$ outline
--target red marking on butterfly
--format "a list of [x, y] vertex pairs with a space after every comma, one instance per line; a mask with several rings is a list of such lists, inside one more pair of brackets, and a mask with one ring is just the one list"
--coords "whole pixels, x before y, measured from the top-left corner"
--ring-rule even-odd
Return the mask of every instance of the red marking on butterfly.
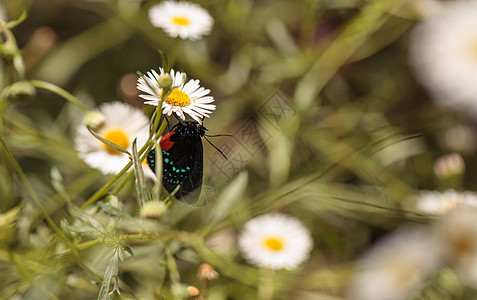
[[174, 142], [171, 141], [170, 138], [176, 132], [172, 131], [163, 136], [163, 137], [160, 142], [161, 149], [167, 151], [173, 146]]

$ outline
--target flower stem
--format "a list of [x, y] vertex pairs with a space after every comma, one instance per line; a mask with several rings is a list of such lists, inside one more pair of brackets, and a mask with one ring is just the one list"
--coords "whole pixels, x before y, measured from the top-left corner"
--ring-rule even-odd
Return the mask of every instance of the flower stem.
[[6, 23], [0, 20], [0, 28], [2, 32], [3, 32], [5, 37], [5, 41], [4, 45], [9, 45], [14, 53], [13, 54], [13, 59], [12, 57], [13, 64], [18, 76], [18, 79], [23, 80], [25, 77], [25, 67], [24, 63], [23, 58], [19, 49], [15, 38], [13, 34], [6, 24]]
[[84, 114], [88, 113], [88, 111], [81, 101], [77, 98], [65, 90], [51, 83], [39, 80], [33, 80], [29, 81], [29, 83], [38, 88], [44, 89], [54, 93], [62, 97], [66, 100], [70, 102], [80, 109]]

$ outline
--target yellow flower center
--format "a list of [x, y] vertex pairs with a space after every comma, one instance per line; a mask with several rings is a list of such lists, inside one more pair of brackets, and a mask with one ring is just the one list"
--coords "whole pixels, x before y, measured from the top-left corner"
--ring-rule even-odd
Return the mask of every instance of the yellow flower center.
[[283, 249], [284, 245], [284, 244], [281, 238], [277, 237], [269, 237], [264, 240], [264, 242], [265, 246], [269, 249], [273, 251], [279, 251]]
[[181, 17], [173, 17], [171, 21], [177, 25], [182, 26], [186, 26], [190, 24], [190, 22], [187, 18]]
[[172, 91], [168, 97], [165, 101], [171, 105], [174, 106], [184, 107], [189, 105], [191, 103], [191, 99], [190, 98], [187, 94], [180, 90], [176, 88], [172, 90]]
[[[115, 129], [110, 129], [105, 132], [102, 137], [107, 140], [114, 143], [119, 146], [125, 149], [129, 146], [129, 140], [127, 135], [122, 129], [114, 128]], [[123, 152], [121, 152], [103, 143], [104, 146], [107, 152], [111, 154], [119, 154]]]

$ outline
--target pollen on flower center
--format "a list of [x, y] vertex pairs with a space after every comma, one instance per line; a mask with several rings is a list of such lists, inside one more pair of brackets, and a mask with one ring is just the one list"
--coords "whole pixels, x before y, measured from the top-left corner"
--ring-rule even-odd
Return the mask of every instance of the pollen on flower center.
[[[107, 140], [112, 142], [121, 147], [125, 149], [129, 146], [129, 141], [128, 137], [124, 131], [116, 128], [117, 129], [112, 129], [108, 130], [104, 133], [102, 137]], [[107, 152], [111, 154], [117, 154], [121, 153], [121, 152], [105, 144], [103, 144]]]
[[172, 20], [172, 22], [180, 26], [185, 26], [190, 24], [190, 22], [187, 18], [181, 17], [173, 17]]
[[273, 251], [279, 251], [283, 249], [283, 243], [281, 239], [276, 237], [269, 237], [264, 240], [264, 242], [265, 246], [269, 249]]
[[180, 90], [176, 88], [170, 93], [170, 94], [166, 100], [165, 101], [171, 105], [174, 106], [184, 107], [187, 106], [191, 103], [191, 99], [190, 98], [187, 94]]

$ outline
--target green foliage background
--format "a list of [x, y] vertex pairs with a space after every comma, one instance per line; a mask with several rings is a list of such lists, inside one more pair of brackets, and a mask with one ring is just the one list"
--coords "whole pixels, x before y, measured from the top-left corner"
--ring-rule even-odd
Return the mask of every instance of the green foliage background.
[[[469, 166], [476, 160], [472, 144], [460, 140], [466, 147], [444, 142], [445, 133], [456, 126], [472, 126], [474, 122], [458, 114], [437, 108], [415, 79], [408, 64], [407, 52], [409, 33], [420, 18], [404, 0], [280, 0], [276, 1], [226, 0], [196, 1], [210, 12], [215, 21], [212, 34], [199, 41], [174, 40], [149, 23], [147, 10], [154, 2], [134, 0], [5, 0], [9, 20], [16, 20], [25, 9], [27, 18], [11, 30], [20, 52], [8, 40], [5, 26], [2, 47], [1, 83], [0, 216], [0, 297], [7, 299], [90, 299], [96, 297], [122, 299], [181, 299], [186, 285], [203, 286], [196, 274], [199, 265], [205, 262], [215, 267], [221, 278], [210, 283], [208, 299], [344, 299], [357, 260], [381, 236], [403, 225], [429, 222], [431, 218], [404, 207], [403, 200], [418, 189], [474, 188], [475, 171], [468, 167], [464, 178], [443, 182], [436, 179], [432, 168], [435, 158], [454, 151], [460, 152]], [[215, 198], [205, 206], [190, 206], [176, 200], [160, 221], [140, 219], [133, 175], [119, 188], [115, 185], [92, 206], [82, 210], [81, 205], [113, 178], [90, 168], [78, 157], [73, 145], [73, 136], [82, 119], [77, 107], [56, 93], [60, 87], [77, 97], [88, 110], [117, 99], [142, 108], [142, 102], [134, 90], [135, 80], [125, 81], [126, 89], [119, 84], [124, 75], [156, 69], [163, 63], [158, 48], [166, 54], [172, 67], [200, 80], [216, 99], [217, 111], [204, 123], [212, 134], [233, 133], [235, 138], [222, 137], [212, 140], [218, 146], [228, 146], [242, 161], [225, 162], [205, 143], [205, 172], [214, 182]], [[212, 235], [226, 228], [237, 234], [244, 222], [257, 215], [279, 211], [298, 217], [311, 230], [315, 245], [310, 259], [296, 270], [271, 272], [248, 265], [234, 248], [226, 253], [216, 253], [205, 241]], [[445, 270], [429, 280], [420, 298], [464, 299], [475, 294], [460, 285], [451, 271]], [[240, 137], [244, 125], [254, 124], [263, 146], [253, 155], [248, 152], [250, 145]], [[278, 111], [273, 119], [268, 113], [277, 99], [289, 109], [285, 115]], [[151, 115], [152, 107], [144, 107], [145, 114]]]

